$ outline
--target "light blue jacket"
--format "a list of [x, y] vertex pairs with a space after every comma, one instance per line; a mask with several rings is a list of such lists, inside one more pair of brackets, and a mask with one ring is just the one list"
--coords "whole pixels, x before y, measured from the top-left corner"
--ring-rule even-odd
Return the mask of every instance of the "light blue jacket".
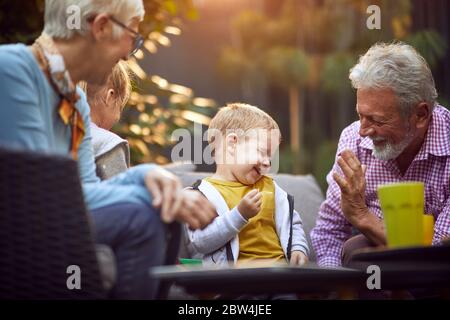
[[[57, 113], [60, 98], [46, 78], [28, 47], [22, 44], [0, 46], [0, 146], [29, 150], [51, 154], [60, 154], [69, 155], [71, 131], [69, 126], [63, 124]], [[83, 118], [86, 130], [86, 134], [80, 146], [78, 156], [78, 164], [86, 203], [89, 209], [95, 209], [118, 203], [128, 202], [151, 205], [151, 196], [146, 187], [144, 181], [145, 174], [155, 166], [153, 165], [143, 165], [137, 166], [109, 180], [101, 182], [96, 175], [90, 128], [90, 110], [85, 96], [79, 88], [80, 99], [76, 105]]]

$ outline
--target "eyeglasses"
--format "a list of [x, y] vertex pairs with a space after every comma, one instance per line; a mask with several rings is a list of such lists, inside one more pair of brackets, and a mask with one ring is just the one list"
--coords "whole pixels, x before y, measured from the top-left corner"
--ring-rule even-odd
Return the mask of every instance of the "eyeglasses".
[[109, 16], [109, 19], [116, 24], [130, 32], [135, 36], [134, 43], [134, 47], [132, 51], [130, 52], [129, 57], [131, 57], [142, 47], [144, 43], [144, 39], [142, 35], [139, 33], [133, 30], [112, 16]]

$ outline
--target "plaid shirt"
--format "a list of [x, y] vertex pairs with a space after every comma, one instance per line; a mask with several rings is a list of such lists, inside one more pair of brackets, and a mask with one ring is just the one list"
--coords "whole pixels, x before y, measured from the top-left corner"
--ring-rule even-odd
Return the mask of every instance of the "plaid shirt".
[[[366, 180], [366, 203], [370, 211], [382, 220], [382, 214], [377, 194], [377, 185], [405, 181], [422, 181], [425, 185], [425, 213], [434, 215], [435, 223], [433, 244], [438, 243], [444, 236], [450, 236], [450, 111], [440, 106], [435, 106], [432, 117], [423, 145], [403, 176], [399, 170], [394, 160], [383, 161], [372, 156], [373, 144], [369, 137], [362, 138], [359, 134], [360, 122], [355, 122], [343, 130], [338, 146], [336, 158], [344, 149], [351, 149], [363, 165], [367, 165]], [[335, 161], [332, 171], [327, 176], [328, 188], [325, 201], [321, 205], [316, 225], [311, 233], [312, 244], [317, 256], [317, 261], [320, 266], [341, 266], [341, 253], [344, 242], [352, 236], [352, 226], [345, 218], [340, 207], [340, 189], [332, 177], [333, 170], [343, 173]]]

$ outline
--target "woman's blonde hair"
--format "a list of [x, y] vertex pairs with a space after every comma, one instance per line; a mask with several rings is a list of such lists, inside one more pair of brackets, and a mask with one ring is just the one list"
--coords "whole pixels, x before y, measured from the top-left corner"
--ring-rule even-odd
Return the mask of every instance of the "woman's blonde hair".
[[112, 88], [115, 92], [117, 96], [116, 102], [120, 104], [120, 108], [122, 112], [130, 96], [131, 92], [131, 81], [128, 67], [125, 61], [121, 61], [115, 65], [105, 85], [95, 85], [89, 84], [88, 86], [86, 82], [79, 83], [79, 86], [86, 92], [88, 102], [92, 109], [99, 101], [103, 102], [107, 94], [108, 89]]

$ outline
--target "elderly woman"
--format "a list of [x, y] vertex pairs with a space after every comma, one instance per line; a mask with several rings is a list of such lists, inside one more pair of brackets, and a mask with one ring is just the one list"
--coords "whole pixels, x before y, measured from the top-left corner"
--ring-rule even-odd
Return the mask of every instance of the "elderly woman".
[[[163, 263], [165, 243], [163, 221], [180, 220], [189, 224], [193, 228], [203, 227], [210, 222], [214, 215], [214, 208], [200, 195], [192, 191], [181, 191], [181, 184], [175, 176], [155, 165], [143, 165], [135, 167], [107, 181], [100, 182], [96, 175], [91, 141], [89, 108], [84, 94], [74, 84], [80, 81], [101, 85], [105, 83], [113, 67], [120, 59], [125, 60], [142, 45], [142, 38], [137, 31], [144, 14], [143, 0], [119, 0], [115, 1], [95, 0], [45, 0], [45, 23], [43, 35], [30, 47], [20, 44], [0, 46], [0, 145], [49, 153], [70, 155], [78, 160], [85, 200], [95, 224], [97, 242], [112, 246], [117, 259], [118, 279], [112, 294], [117, 298], [153, 298], [158, 284], [148, 277], [148, 268]], [[71, 6], [76, 6], [80, 13], [80, 25], [76, 29], [67, 23]]]
[[[352, 252], [359, 248], [384, 245], [386, 240], [382, 214], [377, 194], [377, 185], [411, 180], [425, 182], [425, 213], [433, 215], [435, 222], [433, 243], [437, 244], [450, 235], [450, 112], [436, 102], [437, 94], [432, 74], [424, 58], [411, 46], [401, 43], [373, 45], [351, 70], [350, 77], [353, 86], [356, 90], [357, 100], [356, 110], [360, 119], [343, 130], [337, 150], [336, 162], [327, 178], [329, 185], [326, 199], [320, 208], [318, 220], [311, 234], [313, 246], [317, 254], [318, 264], [322, 266], [337, 266], [350, 262]], [[352, 229], [361, 234], [352, 238]]]

